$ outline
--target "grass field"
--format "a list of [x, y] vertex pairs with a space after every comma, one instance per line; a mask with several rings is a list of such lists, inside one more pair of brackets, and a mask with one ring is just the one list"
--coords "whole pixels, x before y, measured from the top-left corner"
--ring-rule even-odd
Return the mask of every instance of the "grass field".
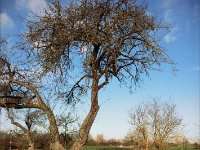
[[86, 146], [85, 145], [84, 150], [131, 150], [127, 148], [120, 148], [105, 146]]
[[[111, 147], [107, 146], [86, 146], [85, 145], [84, 150], [130, 150], [132, 149], [124, 148]], [[188, 148], [177, 147], [173, 148], [168, 149], [170, 150], [196, 150], [193, 148]]]
[[184, 148], [180, 147], [177, 147], [169, 149], [172, 150], [197, 150], [199, 149], [189, 148]]

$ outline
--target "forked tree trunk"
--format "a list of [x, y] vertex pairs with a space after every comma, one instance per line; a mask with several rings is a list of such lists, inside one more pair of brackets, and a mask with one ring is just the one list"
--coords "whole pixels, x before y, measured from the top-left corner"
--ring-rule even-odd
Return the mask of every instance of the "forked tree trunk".
[[77, 141], [73, 144], [72, 149], [73, 150], [82, 150], [87, 141], [87, 140], [89, 133], [90, 130], [93, 123], [95, 119], [99, 109], [98, 100], [98, 80], [96, 80], [94, 79], [92, 84], [91, 101], [91, 107], [89, 112], [81, 125], [79, 132], [79, 137]]

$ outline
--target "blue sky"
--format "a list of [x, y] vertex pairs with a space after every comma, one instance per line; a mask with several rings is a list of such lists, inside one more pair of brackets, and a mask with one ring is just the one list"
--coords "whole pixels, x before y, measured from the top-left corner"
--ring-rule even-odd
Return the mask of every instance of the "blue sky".
[[[167, 65], [163, 65], [163, 70], [160, 72], [151, 72], [150, 78], [144, 78], [143, 84], [131, 94], [129, 92], [127, 88], [119, 85], [115, 80], [101, 92], [99, 98], [101, 107], [98, 115], [91, 130], [91, 134], [94, 136], [97, 134], [102, 133], [107, 138], [123, 138], [130, 129], [130, 126], [128, 122], [128, 110], [136, 105], [141, 103], [152, 97], [158, 97], [162, 96], [162, 101], [173, 101], [177, 106], [178, 113], [183, 119], [184, 124], [186, 124], [185, 130], [188, 137], [194, 139], [198, 137], [200, 133], [199, 128], [200, 118], [199, 114], [200, 100], [200, 43], [199, 45], [200, 37], [200, 0], [145, 0], [149, 6], [149, 11], [157, 14], [158, 17], [163, 19], [163, 21], [172, 24], [173, 27], [170, 32], [167, 32], [163, 35], [159, 37], [161, 39], [160, 44], [167, 50], [169, 55], [173, 61], [177, 63], [176, 67], [178, 70], [175, 76], [173, 73], [171, 67]], [[0, 9], [0, 34], [1, 38], [7, 37], [9, 41], [16, 40], [16, 34], [23, 32], [24, 26], [20, 17], [20, 16], [27, 17], [30, 15], [29, 9], [35, 12], [40, 12], [47, 4], [47, 0], [1, 0]], [[79, 112], [83, 119], [88, 111], [89, 105], [89, 99], [86, 103], [80, 106], [81, 110]]]

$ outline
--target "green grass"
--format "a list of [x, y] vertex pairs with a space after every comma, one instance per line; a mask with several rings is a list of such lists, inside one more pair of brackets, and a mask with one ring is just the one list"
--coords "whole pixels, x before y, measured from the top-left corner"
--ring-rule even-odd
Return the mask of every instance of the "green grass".
[[170, 148], [170, 150], [196, 150], [193, 148], [187, 148], [177, 147], [173, 147], [175, 148]]
[[129, 150], [131, 149], [121, 148], [114, 147], [104, 146], [86, 146], [85, 145], [84, 150]]

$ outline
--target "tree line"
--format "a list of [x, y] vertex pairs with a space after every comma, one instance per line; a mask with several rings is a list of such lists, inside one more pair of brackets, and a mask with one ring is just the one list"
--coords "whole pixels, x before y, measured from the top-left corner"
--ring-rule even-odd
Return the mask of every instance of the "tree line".
[[[181, 147], [185, 149], [190, 147], [198, 149], [200, 145], [198, 142], [192, 143], [186, 138], [181, 130], [182, 124], [182, 120], [177, 113], [175, 104], [161, 101], [160, 98], [154, 98], [154, 99], [141, 104], [131, 109], [127, 115], [129, 116], [129, 121], [131, 128], [127, 134], [123, 139], [105, 139], [103, 134], [98, 134], [94, 139], [90, 134], [86, 142], [86, 146], [105, 146], [120, 147], [138, 149], [143, 149], [148, 150], [155, 149], [160, 150], [169, 149], [172, 147]], [[44, 127], [44, 120], [39, 121], [42, 117], [44, 119], [44, 115], [36, 111], [31, 111], [29, 108], [25, 114], [25, 118], [24, 122], [25, 126], [20, 122], [15, 121], [16, 117], [9, 111], [7, 111], [7, 116], [11, 122], [16, 128], [7, 132], [3, 131], [0, 134], [0, 145], [0, 149], [31, 149], [49, 149], [50, 142], [51, 142], [50, 138], [49, 131], [39, 130], [37, 127], [39, 126]], [[71, 128], [74, 124], [79, 122], [78, 118], [74, 118], [70, 113], [68, 116], [61, 116], [57, 118], [58, 126], [60, 130], [60, 140], [65, 149], [69, 149], [74, 143], [78, 137], [78, 128]]]

